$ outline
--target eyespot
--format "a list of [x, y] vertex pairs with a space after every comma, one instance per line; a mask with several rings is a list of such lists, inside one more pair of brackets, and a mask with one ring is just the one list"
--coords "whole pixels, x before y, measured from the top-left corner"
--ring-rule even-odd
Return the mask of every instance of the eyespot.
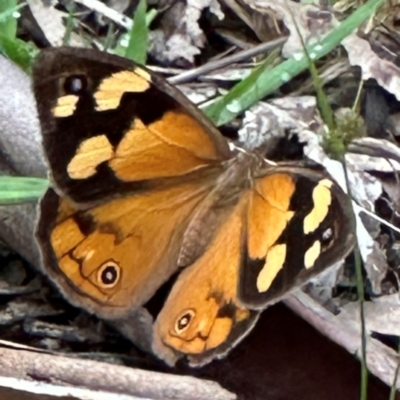
[[175, 332], [178, 334], [182, 334], [189, 326], [195, 315], [195, 312], [192, 310], [187, 310], [181, 314], [178, 318], [175, 324]]
[[97, 281], [99, 285], [103, 288], [109, 289], [114, 287], [120, 280], [121, 272], [121, 268], [116, 262], [112, 261], [106, 261], [99, 269], [97, 275]]
[[66, 94], [78, 95], [84, 91], [87, 87], [87, 78], [83, 75], [74, 75], [66, 78], [64, 82], [64, 90]]
[[324, 244], [329, 244], [332, 240], [334, 235], [333, 230], [332, 228], [328, 228], [322, 232], [321, 239]]

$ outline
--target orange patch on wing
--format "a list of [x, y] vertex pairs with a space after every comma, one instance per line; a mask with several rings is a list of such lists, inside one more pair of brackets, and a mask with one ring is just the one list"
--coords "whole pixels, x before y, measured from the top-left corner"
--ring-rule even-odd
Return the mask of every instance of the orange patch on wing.
[[70, 255], [65, 255], [65, 256], [58, 260], [59, 267], [63, 272], [67, 271], [68, 273], [66, 275], [69, 280], [73, 282], [76, 287], [80, 288], [84, 280], [81, 275], [80, 272], [79, 267], [79, 263], [75, 260], [71, 259]]
[[[99, 301], [106, 301], [108, 306], [137, 306], [148, 300], [156, 288], [175, 270], [179, 249], [180, 238], [183, 234], [184, 222], [202, 197], [208, 192], [208, 187], [203, 187], [197, 182], [171, 188], [113, 200], [85, 211], [96, 229], [84, 237], [72, 217], [57, 223], [52, 235], [52, 245], [64, 275], [86, 294]], [[121, 278], [115, 286], [107, 288], [99, 280], [99, 270], [108, 260], [120, 267]], [[71, 205], [67, 204], [64, 208], [69, 214]]]
[[143, 92], [149, 88], [151, 79], [150, 75], [144, 70], [138, 68], [133, 71], [123, 71], [115, 73], [102, 81], [94, 95], [97, 104], [96, 109], [98, 111], [103, 111], [117, 108], [119, 106], [122, 96], [127, 92]]
[[291, 176], [284, 174], [276, 174], [257, 179], [255, 185], [254, 189], [251, 194], [250, 204], [248, 210], [248, 248], [250, 259], [260, 259], [265, 258], [269, 250], [277, 240], [284, 230], [294, 213], [288, 210], [291, 198], [295, 190], [295, 183]]
[[224, 343], [232, 329], [233, 325], [233, 320], [228, 317], [223, 318], [216, 318], [214, 325], [212, 330], [213, 334], [209, 336], [209, 338], [206, 343], [206, 349], [211, 349], [215, 348], [223, 343]]
[[165, 113], [161, 119], [149, 125], [149, 130], [159, 137], [164, 143], [175, 147], [184, 149], [200, 159], [209, 160], [215, 160], [219, 158], [214, 144], [209, 135], [195, 118], [185, 113], [176, 110]]
[[[51, 234], [51, 243], [55, 254], [58, 260], [59, 267], [65, 275], [74, 285], [82, 290], [87, 294], [96, 298], [104, 298], [104, 295], [101, 294], [97, 286], [92, 284], [87, 278], [87, 273], [82, 273], [80, 262], [80, 258], [87, 257], [86, 264], [96, 250], [92, 248], [87, 248], [87, 239], [81, 232], [73, 218], [69, 218], [56, 225]], [[82, 252], [82, 248], [86, 248], [86, 253]], [[95, 243], [96, 247], [99, 247], [99, 243]]]
[[[242, 250], [242, 239], [244, 208], [248, 201], [246, 194], [230, 213], [203, 255], [181, 273], [156, 321], [154, 331], [155, 338], [153, 345], [157, 354], [164, 354], [163, 346], [171, 347], [183, 353], [190, 354], [197, 354], [207, 349], [215, 348], [225, 341], [231, 332], [234, 322], [232, 317], [218, 317], [218, 313], [221, 307], [228, 304], [238, 309], [237, 298], [238, 276]], [[195, 316], [186, 330], [178, 334], [174, 329], [176, 320], [184, 311], [189, 309], [195, 311]], [[245, 312], [239, 312], [237, 317], [244, 319], [250, 315]]]
[[115, 152], [115, 157], [108, 163], [118, 178], [125, 181], [138, 181], [147, 179], [183, 175], [207, 165], [209, 160], [217, 159], [217, 151], [208, 135], [193, 118], [181, 113], [169, 112], [160, 120], [147, 126], [137, 117], [133, 122], [131, 128], [124, 136]]
[[75, 222], [72, 218], [69, 218], [64, 221], [56, 225], [51, 233], [51, 243], [55, 254], [58, 259], [60, 259], [72, 249], [76, 247], [78, 244], [84, 240], [84, 236]]
[[95, 174], [97, 166], [103, 162], [109, 160], [114, 154], [113, 148], [106, 135], [98, 135], [85, 140], [81, 142], [74, 157], [72, 158], [67, 167], [68, 176], [72, 179], [87, 179]]

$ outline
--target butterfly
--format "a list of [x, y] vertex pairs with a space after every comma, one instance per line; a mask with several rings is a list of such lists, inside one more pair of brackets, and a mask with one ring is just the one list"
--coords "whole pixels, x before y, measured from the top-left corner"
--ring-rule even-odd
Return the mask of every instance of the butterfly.
[[162, 309], [154, 322], [152, 348], [155, 354], [171, 365], [185, 355], [194, 366], [224, 355], [250, 332], [262, 310], [348, 254], [354, 245], [346, 194], [321, 168], [289, 163], [269, 164], [257, 154], [233, 149], [211, 121], [178, 90], [149, 70], [126, 59], [94, 50], [63, 47], [43, 50], [37, 58], [33, 70], [33, 85], [42, 132], [43, 149], [48, 162], [52, 185], [41, 201], [36, 236], [42, 257], [43, 269], [70, 302], [108, 320], [123, 318], [146, 303], [161, 285], [177, 272], [178, 276]]

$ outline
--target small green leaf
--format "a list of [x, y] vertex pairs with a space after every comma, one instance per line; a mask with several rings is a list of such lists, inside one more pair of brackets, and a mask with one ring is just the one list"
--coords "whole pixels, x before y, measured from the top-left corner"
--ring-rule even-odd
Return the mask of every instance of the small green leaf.
[[0, 32], [0, 51], [7, 57], [26, 71], [30, 70], [32, 60], [39, 51], [34, 44], [16, 38], [14, 39], [10, 39], [4, 36]]
[[141, 64], [145, 64], [147, 59], [148, 37], [148, 28], [146, 20], [146, 11], [147, 9], [146, 0], [140, 0], [135, 13], [133, 21], [133, 26], [129, 34], [129, 42], [125, 52], [125, 56], [130, 59], [136, 62]]
[[17, 21], [16, 14], [19, 9], [26, 5], [24, 4], [17, 5], [17, 0], [0, 0], [0, 30], [1, 34], [9, 39], [15, 39], [17, 31]]
[[76, 6], [74, 2], [72, 2], [67, 6], [68, 16], [66, 20], [66, 26], [65, 33], [63, 39], [63, 44], [64, 46], [69, 45], [71, 38], [71, 37], [75, 22], [74, 15], [75, 10]]

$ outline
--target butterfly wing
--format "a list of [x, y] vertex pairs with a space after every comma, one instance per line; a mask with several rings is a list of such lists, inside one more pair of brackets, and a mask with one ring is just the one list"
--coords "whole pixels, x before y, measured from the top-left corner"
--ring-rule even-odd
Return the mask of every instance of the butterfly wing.
[[240, 281], [238, 295], [242, 302], [253, 309], [265, 308], [267, 304], [278, 301], [281, 297], [294, 288], [300, 286], [312, 277], [346, 256], [354, 246], [354, 236], [352, 226], [351, 206], [347, 196], [337, 184], [320, 171], [307, 168], [282, 165], [276, 168], [269, 169], [265, 175], [256, 179], [249, 203], [248, 218], [247, 256], [240, 269]]
[[164, 306], [156, 320], [153, 331], [153, 352], [170, 365], [174, 365], [182, 355], [188, 355], [193, 365], [201, 365], [209, 361], [217, 355], [222, 356], [248, 333], [257, 320], [259, 312], [250, 310], [239, 302], [237, 297], [238, 273], [240, 266], [244, 262], [245, 250], [246, 208], [248, 200], [245, 195], [237, 204], [230, 209], [206, 251], [193, 264], [182, 271], [174, 285]]
[[342, 190], [322, 173], [305, 168], [279, 166], [261, 172], [248, 190], [244, 190], [237, 205], [231, 209], [220, 229], [203, 254], [196, 262], [181, 273], [155, 323], [154, 328], [153, 351], [172, 366], [178, 358], [187, 355], [192, 365], [202, 365], [217, 357], [221, 357], [232, 347], [248, 334], [254, 325], [260, 311], [329, 266], [346, 256], [354, 244], [349, 213], [346, 209], [347, 199]]
[[44, 268], [72, 302], [104, 317], [124, 315], [128, 310], [143, 304], [176, 269], [181, 237], [192, 211], [215, 183], [224, 162], [231, 156], [227, 142], [209, 120], [177, 90], [149, 71], [123, 58], [88, 49], [56, 48], [40, 52], [33, 70], [34, 88], [42, 130], [43, 145], [57, 193], [62, 194], [60, 199], [51, 188], [41, 202], [37, 238], [44, 263]]
[[217, 165], [231, 156], [227, 142], [209, 120], [178, 90], [148, 70], [124, 58], [88, 49], [66, 48], [45, 49], [38, 57], [33, 68], [34, 88], [42, 130], [44, 150], [50, 166], [52, 177], [60, 190], [74, 201], [79, 203], [90, 202], [123, 192], [149, 189], [155, 185], [154, 181], [166, 180], [189, 174], [202, 168]]
[[177, 260], [184, 231], [190, 216], [209, 190], [206, 183], [202, 186], [200, 182], [196, 181], [138, 195], [111, 199], [106, 203], [84, 210], [77, 209], [74, 203], [60, 197], [52, 190], [48, 190], [41, 203], [41, 213], [36, 234], [41, 250], [45, 271], [74, 304], [106, 318], [119, 318], [146, 302], [156, 290], [177, 268]]

